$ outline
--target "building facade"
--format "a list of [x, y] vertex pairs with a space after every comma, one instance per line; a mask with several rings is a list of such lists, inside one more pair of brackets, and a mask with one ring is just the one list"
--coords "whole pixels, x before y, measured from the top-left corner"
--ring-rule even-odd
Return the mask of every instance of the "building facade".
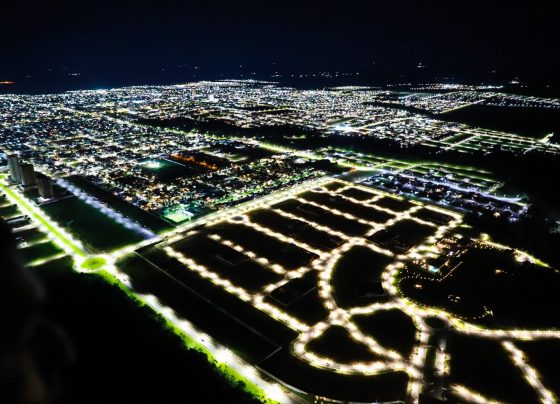
[[12, 155], [8, 155], [8, 161], [10, 174], [12, 181], [13, 182], [17, 183], [21, 183], [21, 169], [19, 160], [19, 156], [16, 154], [10, 154]]
[[24, 190], [27, 191], [36, 188], [37, 183], [34, 168], [32, 164], [26, 163], [22, 163], [24, 164], [20, 164], [21, 172], [21, 184]]

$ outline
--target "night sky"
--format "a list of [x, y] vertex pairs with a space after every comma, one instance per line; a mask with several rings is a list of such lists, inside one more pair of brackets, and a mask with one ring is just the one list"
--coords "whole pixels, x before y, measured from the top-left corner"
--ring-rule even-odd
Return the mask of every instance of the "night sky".
[[20, 83], [33, 79], [34, 85], [73, 78], [68, 74], [81, 73], [80, 79], [92, 84], [177, 81], [193, 79], [250, 76], [254, 71], [260, 78], [275, 72], [290, 73], [326, 71], [362, 72], [364, 77], [410, 78], [416, 73], [418, 63], [424, 63], [427, 77], [450, 77], [457, 80], [508, 80], [517, 77], [523, 80], [556, 85], [560, 62], [557, 51], [560, 35], [557, 27], [557, 14], [545, 2], [485, 1], [337, 1], [171, 1], [46, 0], [38, 2], [18, 1], [2, 5], [0, 80], [13, 80]]

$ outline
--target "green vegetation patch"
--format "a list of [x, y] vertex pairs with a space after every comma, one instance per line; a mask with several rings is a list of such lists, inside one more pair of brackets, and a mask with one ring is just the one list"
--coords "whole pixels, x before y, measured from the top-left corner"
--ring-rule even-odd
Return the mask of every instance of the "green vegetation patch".
[[35, 244], [31, 246], [23, 248], [19, 250], [24, 262], [26, 265], [31, 264], [35, 261], [50, 258], [59, 254], [64, 251], [51, 241], [43, 243]]
[[80, 266], [83, 269], [92, 270], [97, 270], [103, 268], [107, 263], [107, 259], [103, 257], [90, 257], [85, 260]]
[[[110, 396], [113, 402], [172, 402], [183, 395], [186, 390], [200, 392], [208, 402], [267, 402], [264, 393], [223, 364], [218, 363], [202, 349], [184, 349], [192, 346], [187, 336], [145, 305], [107, 273], [85, 274], [73, 272], [71, 261], [57, 260], [38, 267], [37, 274], [45, 283], [48, 296], [45, 314], [62, 328], [68, 336], [79, 358], [72, 366], [72, 375], [66, 379], [63, 402], [84, 402], [84, 391], [88, 392], [88, 402], [101, 402]], [[100, 384], [97, 377], [102, 372], [107, 378], [106, 382]], [[123, 290], [133, 299], [128, 299]]]
[[16, 205], [8, 205], [10, 206], [5, 206], [0, 208], [0, 217], [4, 219], [8, 219], [21, 215], [21, 213]]
[[61, 226], [65, 228], [93, 251], [111, 251], [132, 244], [142, 241], [144, 238], [137, 233], [127, 228], [93, 207], [76, 197], [59, 200], [45, 205], [42, 207], [48, 215]]
[[160, 234], [167, 232], [173, 228], [171, 225], [160, 218], [145, 211], [121, 199], [114, 195], [109, 191], [102, 188], [92, 183], [85, 178], [80, 176], [69, 176], [66, 180], [88, 194], [104, 202], [115, 211], [132, 220], [138, 223], [142, 226], [155, 233]]

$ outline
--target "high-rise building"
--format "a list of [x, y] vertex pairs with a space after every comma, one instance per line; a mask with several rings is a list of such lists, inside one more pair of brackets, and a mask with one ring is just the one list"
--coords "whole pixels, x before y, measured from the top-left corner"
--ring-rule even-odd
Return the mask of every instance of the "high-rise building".
[[21, 183], [21, 170], [19, 160], [19, 156], [16, 154], [10, 154], [9, 156], [8, 154], [8, 159], [10, 174], [12, 181], [16, 183]]
[[28, 163], [20, 164], [21, 174], [21, 183], [25, 192], [36, 187], [36, 178], [33, 165]]
[[37, 173], [36, 177], [39, 195], [44, 199], [50, 199], [54, 197], [54, 192], [52, 179], [47, 176], [41, 173]]

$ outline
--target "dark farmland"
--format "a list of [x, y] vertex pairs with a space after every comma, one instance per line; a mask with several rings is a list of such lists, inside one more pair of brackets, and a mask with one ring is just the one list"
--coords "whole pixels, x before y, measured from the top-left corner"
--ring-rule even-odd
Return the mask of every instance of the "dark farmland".
[[256, 402], [251, 396], [229, 382], [209, 363], [204, 355], [196, 351], [185, 349], [183, 342], [158, 319], [149, 309], [140, 307], [126, 296], [119, 288], [94, 275], [79, 274], [71, 271], [72, 259], [61, 259], [44, 264], [35, 271], [46, 286], [48, 297], [44, 314], [60, 326], [71, 340], [75, 353], [75, 360], [63, 376], [62, 395], [56, 402], [60, 404], [114, 402], [146, 402], [173, 403], [187, 391], [197, 389], [207, 402], [222, 402], [230, 400], [243, 403]]
[[508, 132], [530, 137], [539, 138], [545, 135], [553, 132], [558, 133], [560, 130], [560, 110], [558, 109], [507, 107], [487, 105], [473, 105], [468, 107], [449, 112], [438, 116], [446, 120], [459, 122], [482, 128]]

